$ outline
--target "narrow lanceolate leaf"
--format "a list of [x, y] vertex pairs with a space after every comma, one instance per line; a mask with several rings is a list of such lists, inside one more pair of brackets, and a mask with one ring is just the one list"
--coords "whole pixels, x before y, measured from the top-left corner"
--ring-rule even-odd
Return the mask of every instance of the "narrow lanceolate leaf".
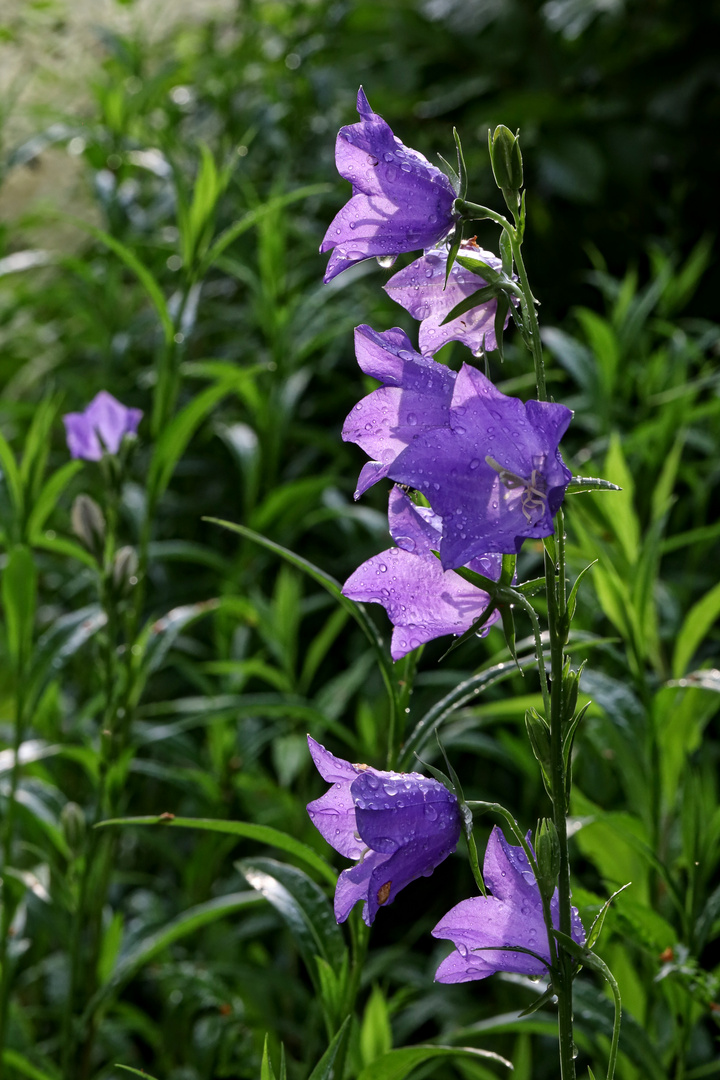
[[6, 1047], [2, 1052], [2, 1057], [3, 1063], [20, 1076], [26, 1077], [30, 1080], [58, 1080], [59, 1073], [52, 1071], [46, 1071], [40, 1068], [28, 1060], [24, 1055], [17, 1051]]
[[11, 549], [2, 576], [2, 598], [5, 615], [7, 649], [14, 666], [17, 670], [27, 660], [30, 650], [35, 614], [37, 574], [33, 557], [29, 548], [24, 545], [17, 545]]
[[388, 694], [392, 708], [397, 710], [397, 701], [391, 663], [386, 648], [373, 623], [366, 613], [364, 606], [353, 601], [343, 595], [340, 583], [334, 578], [307, 560], [264, 536], [240, 524], [210, 517], [204, 519], [236, 533], [262, 546], [284, 559], [304, 572], [330, 593], [354, 618], [369, 640], [378, 663]]
[[609, 481], [599, 478], [574, 476], [571, 480], [566, 489], [566, 494], [581, 493], [579, 492], [598, 490], [621, 491], [621, 487]]
[[160, 320], [166, 344], [171, 344], [175, 332], [175, 328], [171, 319], [165, 299], [158, 283], [150, 272], [130, 249], [120, 241], [106, 232], [80, 219], [66, 215], [62, 216], [88, 233], [118, 256], [121, 260], [137, 278], [153, 304]]
[[336, 1060], [343, 1044], [347, 1039], [349, 1034], [348, 1027], [351, 1017], [347, 1016], [342, 1025], [333, 1038], [328, 1048], [307, 1080], [333, 1080]]
[[704, 639], [710, 628], [720, 615], [720, 584], [717, 584], [697, 603], [690, 610], [685, 618], [677, 636], [673, 660], [673, 675], [677, 680], [684, 674], [695, 652]]
[[155, 1080], [157, 1079], [144, 1071], [136, 1069], [132, 1067], [116, 1063], [114, 1067], [128, 1073], [144, 1078], [144, 1080]]
[[165, 924], [158, 930], [150, 933], [141, 939], [118, 963], [107, 982], [102, 985], [87, 1005], [81, 1021], [83, 1025], [93, 1016], [100, 1005], [115, 994], [149, 962], [176, 942], [210, 924], [239, 911], [255, 907], [261, 900], [254, 891], [230, 894], [196, 905]]
[[372, 1062], [359, 1073], [358, 1080], [403, 1080], [416, 1068], [434, 1059], [466, 1058], [495, 1063], [511, 1070], [513, 1066], [508, 1060], [493, 1052], [470, 1047], [457, 1047], [427, 1044], [401, 1048], [393, 1050]]
[[335, 971], [340, 967], [345, 950], [343, 936], [337, 924], [331, 907], [323, 891], [308, 876], [298, 869], [268, 858], [243, 859], [235, 864], [251, 886], [272, 905], [290, 929], [314, 983], [318, 983], [315, 957], [320, 955]]
[[323, 858], [305, 843], [273, 827], [234, 820], [230, 820], [177, 817], [164, 813], [156, 816], [134, 817], [111, 819], [99, 823], [98, 827], [155, 825], [165, 828], [182, 828], [216, 832], [253, 840], [268, 846], [272, 846], [294, 856], [321, 875], [329, 885], [335, 886], [337, 874]]

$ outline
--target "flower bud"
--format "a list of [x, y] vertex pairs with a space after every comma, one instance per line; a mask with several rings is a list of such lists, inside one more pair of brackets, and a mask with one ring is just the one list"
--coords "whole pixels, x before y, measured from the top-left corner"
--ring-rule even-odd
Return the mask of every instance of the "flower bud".
[[523, 185], [523, 169], [522, 158], [519, 145], [518, 135], [514, 135], [505, 125], [499, 125], [492, 135], [488, 132], [489, 149], [494, 177], [498, 186], [503, 192], [507, 200], [512, 197], [517, 204], [517, 194]]
[[552, 819], [544, 818], [539, 821], [536, 831], [535, 845], [538, 868], [538, 885], [542, 894], [546, 899], [550, 899], [556, 886], [560, 867], [560, 851], [556, 828]]
[[83, 493], [76, 497], [71, 510], [71, 520], [73, 531], [86, 547], [99, 561], [102, 557], [105, 540], [105, 520], [101, 509], [93, 499]]
[[86, 825], [84, 813], [77, 803], [70, 801], [63, 808], [60, 815], [61, 828], [65, 839], [73, 855], [77, 855], [82, 847], [85, 835]]
[[126, 546], [119, 549], [115, 555], [112, 568], [112, 584], [119, 594], [125, 594], [137, 582], [138, 557], [134, 547]]

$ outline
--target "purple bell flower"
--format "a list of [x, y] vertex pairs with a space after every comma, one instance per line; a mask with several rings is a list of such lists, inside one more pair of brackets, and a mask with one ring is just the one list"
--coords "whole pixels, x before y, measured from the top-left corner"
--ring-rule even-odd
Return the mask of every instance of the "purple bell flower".
[[336, 216], [327, 231], [320, 248], [321, 253], [333, 250], [324, 279], [327, 283], [344, 270], [358, 262], [371, 257], [393, 257], [401, 253], [433, 246], [448, 234], [454, 223], [452, 209], [456, 194], [449, 179], [420, 153], [403, 145], [383, 119], [372, 111], [361, 86], [357, 96], [357, 107], [361, 122], [341, 128], [336, 140], [336, 164], [340, 175], [352, 183], [352, 197]]
[[312, 822], [331, 846], [347, 858], [359, 860], [355, 866], [342, 872], [337, 883], [334, 908], [337, 921], [344, 922], [357, 901], [364, 901], [362, 916], [367, 925], [372, 925], [379, 907], [392, 902], [399, 891], [412, 881], [422, 876], [429, 876], [440, 863], [455, 850], [461, 829], [460, 811], [455, 796], [439, 782], [414, 773], [399, 773], [376, 770], [366, 765], [352, 764], [336, 757], [308, 735], [309, 748], [318, 771], [332, 786], [324, 796], [308, 804], [307, 809]]
[[573, 415], [564, 405], [532, 400], [528, 402], [501, 394], [481, 372], [465, 364], [456, 376], [444, 366], [415, 354], [401, 330], [378, 334], [363, 325], [356, 330], [356, 347], [361, 368], [387, 384], [361, 400], [346, 419], [342, 438], [357, 443], [374, 459], [361, 469], [356, 498], [383, 476], [421, 491], [441, 518], [443, 535], [439, 550], [444, 570], [463, 566], [492, 552], [518, 553], [525, 538], [540, 538], [553, 533], [553, 518], [562, 503], [571, 475], [559, 454], [558, 445]]
[[[429, 251], [393, 276], [384, 287], [388, 294], [416, 319], [421, 321], [419, 332], [419, 351], [426, 356], [433, 356], [447, 342], [456, 340], [467, 346], [475, 356], [497, 348], [494, 325], [497, 309], [497, 300], [492, 298], [445, 324], [440, 325], [449, 312], [459, 303], [487, 284], [482, 278], [456, 263], [452, 267], [446, 288], [445, 281], [448, 254], [445, 250]], [[469, 242], [462, 246], [460, 253], [466, 258], [482, 261], [498, 271], [502, 269], [502, 261], [491, 253]], [[505, 320], [505, 327], [509, 319], [509, 313]]]
[[[432, 931], [434, 937], [452, 940], [456, 948], [438, 967], [435, 978], [442, 983], [457, 983], [483, 979], [499, 971], [535, 976], [544, 976], [550, 963], [550, 953], [539, 888], [522, 847], [509, 845], [501, 830], [496, 826], [492, 831], [486, 851], [483, 870], [486, 886], [493, 895], [472, 898], [461, 902], [451, 909]], [[576, 908], [572, 908], [571, 923], [571, 937], [581, 946], [585, 941], [585, 933]], [[559, 929], [559, 902], [556, 888], [550, 904], [553, 925]], [[528, 949], [542, 957], [544, 962], [526, 953], [509, 951], [508, 946]]]
[[[343, 585], [343, 594], [356, 601], [380, 603], [384, 606], [394, 627], [391, 644], [391, 655], [394, 661], [426, 642], [448, 634], [462, 634], [483, 614], [490, 602], [490, 595], [450, 571], [444, 571], [433, 552], [438, 550], [442, 536], [442, 521], [429, 509], [416, 506], [400, 488], [392, 487], [389, 503], [389, 528], [396, 545], [363, 563]], [[502, 563], [501, 555], [491, 554], [471, 561], [468, 568], [495, 580], [499, 579]], [[484, 637], [500, 616], [496, 610], [478, 632]]]
[[373, 459], [361, 471], [355, 494], [356, 498], [379, 480], [388, 476], [399, 454], [428, 430], [446, 425], [456, 376], [450, 369], [417, 353], [406, 334], [398, 327], [379, 334], [366, 324], [355, 329], [355, 344], [357, 360], [362, 371], [385, 384], [359, 402], [345, 420], [342, 435], [343, 440], [358, 443]]
[[126, 434], [135, 434], [143, 414], [141, 410], [134, 408], [127, 408], [106, 391], [100, 391], [82, 412], [65, 414], [63, 418], [66, 431], [67, 444], [72, 458], [96, 461], [101, 460], [104, 450], [113, 455], [118, 452], [123, 438]]

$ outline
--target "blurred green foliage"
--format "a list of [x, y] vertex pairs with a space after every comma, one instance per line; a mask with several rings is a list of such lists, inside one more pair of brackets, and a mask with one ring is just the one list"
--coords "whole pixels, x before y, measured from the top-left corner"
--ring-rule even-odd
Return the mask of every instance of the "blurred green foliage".
[[[475, 200], [493, 201], [485, 131], [500, 122], [521, 130], [528, 194], [528, 266], [540, 309], [553, 395], [576, 409], [564, 453], [575, 471], [616, 481], [623, 490], [567, 498], [572, 575], [597, 559], [582, 588], [571, 651], [591, 706], [577, 739], [573, 804], [575, 898], [588, 925], [611, 891], [634, 882], [611, 906], [599, 950], [617, 974], [626, 1008], [618, 1074], [622, 1080], [717, 1075], [720, 914], [718, 776], [718, 472], [720, 433], [716, 264], [717, 66], [712, 44], [719, 6], [589, 0], [385, 0], [240, 0], [228, 16], [185, 25], [152, 47], [142, 35], [97, 31], [102, 48], [81, 114], [46, 103], [32, 138], [4, 147], [0, 172], [9, 186], [61, 159], [80, 169], [82, 197], [71, 206], [35, 207], [0, 228], [1, 521], [4, 630], [0, 676], [0, 794], [6, 807], [17, 777], [15, 840], [3, 883], [12, 925], [6, 964], [11, 984], [6, 1075], [58, 1078], [70, 977], [68, 954], [89, 851], [95, 853], [98, 903], [78, 1009], [76, 1078], [116, 1076], [115, 1061], [169, 1080], [327, 1075], [341, 1053], [349, 1076], [404, 1076], [419, 1059], [392, 1057], [412, 1043], [473, 1047], [504, 1054], [520, 1078], [555, 1076], [553, 1009], [517, 1018], [542, 989], [512, 975], [466, 988], [431, 983], [442, 949], [428, 936], [434, 921], [475, 887], [460, 857], [411, 889], [374, 925], [353, 1022], [342, 1028], [364, 930], [354, 915], [347, 933], [336, 928], [328, 904], [327, 847], [310, 826], [304, 807], [320, 790], [306, 753], [306, 731], [353, 760], [382, 764], [391, 712], [423, 759], [433, 761], [435, 721], [469, 798], [505, 801], [526, 828], [547, 808], [522, 718], [541, 701], [535, 677], [513, 673], [498, 630], [438, 663], [447, 643], [426, 646], [413, 684], [414, 661], [385, 664], [323, 574], [342, 580], [386, 541], [385, 491], [352, 502], [360, 455], [339, 440], [343, 418], [367, 387], [352, 357], [352, 326], [411, 325], [379, 288], [384, 272], [369, 263], [323, 287], [319, 239], [348, 192], [333, 170], [334, 132], [353, 118], [358, 83], [408, 146], [449, 154], [453, 123], [461, 133]], [[120, 651], [132, 639], [139, 651], [130, 661], [118, 652], [116, 692], [136, 717], [107, 780], [115, 815], [171, 820], [91, 830], [102, 770], [107, 657], [114, 644], [98, 594], [97, 564], [71, 531], [71, 504], [83, 492], [108, 509], [108, 480], [97, 466], [69, 464], [59, 415], [82, 407], [102, 387], [146, 415], [117, 503], [120, 545], [150, 546], [138, 636], [116, 627]], [[580, 1061], [601, 1076], [611, 1025], [611, 1002], [585, 972], [575, 998]], [[530, 395], [529, 362], [513, 341], [493, 375], [507, 392]], [[505, 1071], [485, 1059], [456, 1055], [433, 1066], [426, 1051], [424, 1069], [479, 1080]], [[299, 562], [204, 519], [236, 521], [320, 569], [307, 574]], [[20, 698], [26, 721], [18, 771], [12, 733]], [[184, 826], [183, 817], [240, 824], [245, 831]], [[523, 553], [523, 574], [532, 578], [542, 558], [539, 545]], [[531, 656], [530, 628], [518, 618], [519, 656]], [[461, 347], [449, 346], [442, 359], [457, 367]], [[130, 618], [127, 597], [116, 606], [123, 627]], [[388, 640], [382, 612], [368, 615]]]

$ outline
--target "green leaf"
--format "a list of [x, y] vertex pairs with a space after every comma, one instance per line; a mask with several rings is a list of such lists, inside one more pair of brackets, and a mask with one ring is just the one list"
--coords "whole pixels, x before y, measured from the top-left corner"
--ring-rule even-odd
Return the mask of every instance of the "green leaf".
[[195, 829], [226, 834], [248, 839], [282, 850], [294, 856], [321, 875], [328, 884], [335, 887], [338, 875], [327, 862], [309, 846], [284, 832], [269, 826], [233, 820], [175, 817], [169, 818], [160, 816], [131, 817], [110, 819], [100, 822], [97, 827], [153, 825], [165, 828], [178, 828]]
[[28, 519], [27, 528], [27, 533], [30, 543], [34, 545], [36, 536], [43, 527], [47, 518], [56, 506], [59, 499], [72, 477], [83, 468], [84, 463], [79, 460], [74, 460], [67, 463], [50, 476], [35, 500]]
[[709, 630], [720, 614], [720, 583], [718, 583], [699, 601], [690, 609], [683, 622], [676, 639], [672, 668], [674, 678], [678, 679], [685, 673], [696, 651], [705, 638]]
[[573, 476], [566, 489], [566, 494], [572, 494], [595, 490], [603, 490], [622, 491], [621, 487], [605, 479], [590, 477]]
[[213, 264], [233, 242], [249, 229], [259, 222], [263, 217], [295, 202], [309, 198], [313, 196], [326, 193], [332, 189], [332, 185], [325, 183], [319, 183], [305, 186], [283, 195], [269, 199], [260, 206], [247, 213], [244, 217], [235, 222], [219, 235], [205, 257], [198, 275], [202, 277]]
[[606, 915], [614, 899], [632, 885], [629, 882], [616, 891], [606, 900], [591, 926], [587, 936], [586, 942], [587, 948], [591, 948], [599, 938], [602, 931]]
[[320, 956], [337, 972], [342, 965], [345, 948], [343, 937], [325, 894], [308, 876], [298, 869], [268, 858], [243, 859], [235, 864], [251, 886], [271, 904], [284, 920], [291, 932], [315, 985], [319, 987], [315, 957]]
[[365, 1067], [371, 1065], [376, 1059], [392, 1050], [392, 1035], [387, 1002], [381, 988], [375, 984], [367, 1001], [361, 1025], [359, 1038], [361, 1059]]
[[302, 557], [267, 538], [242, 525], [211, 517], [203, 519], [234, 532], [264, 547], [300, 569], [324, 588], [352, 615], [367, 637], [373, 649], [386, 687], [392, 708], [397, 711], [397, 699], [389, 654], [372, 621], [366, 613], [364, 606], [349, 599], [342, 594], [340, 583], [330, 575]]
[[156, 1079], [144, 1071], [138, 1070], [132, 1067], [116, 1063], [114, 1067], [137, 1076], [144, 1078], [144, 1080], [154, 1080]]
[[70, 215], [60, 215], [92, 236], [118, 256], [137, 278], [153, 304], [159, 317], [166, 345], [172, 344], [175, 328], [171, 319], [165, 299], [158, 283], [148, 269], [144, 266], [133, 252], [123, 243], [103, 230], [83, 220]]
[[[263, 1054], [261, 1065], [261, 1080], [277, 1080], [269, 1053], [269, 1037], [266, 1032], [264, 1043]], [[281, 1042], [281, 1053], [280, 1076], [279, 1080], [286, 1080], [286, 1067], [284, 1047]]]
[[348, 1026], [351, 1020], [350, 1015], [344, 1020], [342, 1025], [333, 1038], [328, 1048], [307, 1080], [332, 1080], [335, 1075], [335, 1063], [342, 1045], [349, 1035]]
[[148, 497], [151, 501], [159, 498], [165, 490], [176, 466], [196, 429], [221, 399], [231, 393], [237, 384], [251, 377], [257, 369], [238, 369], [230, 376], [218, 381], [195, 396], [191, 400], [163, 429], [157, 440], [150, 464], [148, 478]]
[[1, 590], [5, 616], [8, 653], [16, 671], [19, 672], [28, 659], [30, 653], [35, 615], [37, 583], [37, 573], [33, 557], [29, 548], [24, 545], [16, 545], [10, 551], [2, 576]]
[[23, 486], [19, 470], [12, 449], [0, 431], [0, 465], [2, 469], [2, 475], [7, 485], [15, 513], [18, 518], [22, 517], [24, 502]]
[[471, 1047], [458, 1047], [427, 1044], [395, 1049], [377, 1059], [359, 1072], [358, 1080], [404, 1080], [414, 1069], [435, 1059], [441, 1063], [450, 1058], [459, 1057], [494, 1062], [512, 1070], [512, 1063], [495, 1053]]
[[149, 933], [125, 955], [115, 968], [109, 979], [101, 986], [88, 1003], [81, 1019], [82, 1024], [87, 1023], [101, 1005], [116, 993], [139, 972], [141, 968], [176, 942], [210, 924], [237, 912], [257, 906], [261, 899], [253, 891], [226, 895], [194, 906], [162, 926], [159, 930]]
[[46, 1071], [38, 1067], [28, 1060], [24, 1055], [17, 1051], [6, 1047], [2, 1052], [2, 1057], [3, 1063], [7, 1065], [21, 1075], [29, 1078], [29, 1080], [58, 1080], [59, 1074], [53, 1067], [53, 1071]]

